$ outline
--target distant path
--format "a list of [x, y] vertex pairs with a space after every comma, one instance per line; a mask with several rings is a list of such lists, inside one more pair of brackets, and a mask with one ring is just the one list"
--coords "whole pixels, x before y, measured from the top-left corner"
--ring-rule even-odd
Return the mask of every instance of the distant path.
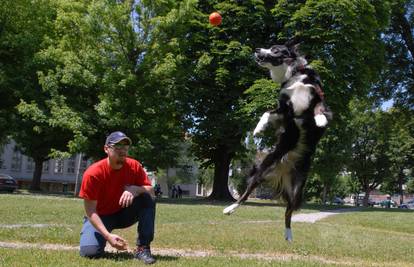
[[361, 210], [363, 208], [345, 208], [343, 209], [329, 210], [321, 212], [309, 213], [302, 213], [296, 214], [292, 216], [292, 222], [300, 222], [315, 223], [315, 222], [330, 216], [348, 212], [353, 212]]

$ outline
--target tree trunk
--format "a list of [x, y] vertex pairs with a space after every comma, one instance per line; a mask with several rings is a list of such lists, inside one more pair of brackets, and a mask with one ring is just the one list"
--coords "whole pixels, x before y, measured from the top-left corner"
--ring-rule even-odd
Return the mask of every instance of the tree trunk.
[[323, 190], [322, 201], [324, 205], [326, 205], [327, 199], [327, 194], [328, 188], [327, 190], [327, 185], [324, 185]]
[[402, 204], [404, 200], [403, 184], [404, 182], [404, 174], [402, 168], [399, 173], [398, 180], [398, 184], [400, 196], [400, 204]]
[[35, 169], [33, 175], [32, 182], [30, 188], [30, 190], [36, 191], [40, 191], [41, 190], [40, 185], [42, 173], [43, 164], [43, 160], [41, 159], [34, 159], [35, 165]]
[[407, 47], [407, 48], [410, 52], [412, 57], [414, 56], [414, 39], [412, 34], [412, 30], [410, 26], [410, 24], [401, 7], [397, 12], [395, 18], [397, 19], [394, 23], [395, 28], [399, 31]]
[[229, 168], [231, 160], [231, 155], [223, 145], [216, 150], [214, 177], [213, 188], [212, 192], [209, 197], [209, 199], [216, 200], [233, 201], [235, 200], [231, 194], [229, 190], [228, 184], [229, 176]]
[[365, 190], [365, 195], [363, 201], [363, 206], [365, 207], [369, 206], [370, 188], [369, 190], [369, 188]]

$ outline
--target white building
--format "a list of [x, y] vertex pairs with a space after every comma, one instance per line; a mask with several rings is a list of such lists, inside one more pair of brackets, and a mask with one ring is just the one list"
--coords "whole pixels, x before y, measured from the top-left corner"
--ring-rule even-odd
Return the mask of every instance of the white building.
[[[65, 159], [51, 159], [43, 163], [43, 167], [41, 179], [41, 188], [43, 191], [56, 192], [75, 192], [75, 186], [79, 190], [83, 174], [87, 167], [92, 164], [92, 160], [88, 159], [81, 154], [77, 154]], [[19, 185], [19, 188], [28, 189], [32, 182], [35, 165], [33, 159], [21, 153], [16, 146], [17, 145], [12, 139], [9, 143], [0, 148], [0, 173], [7, 174], [15, 178]], [[150, 179], [154, 183], [156, 178], [153, 172], [147, 172]]]
[[[67, 159], [51, 159], [43, 163], [43, 167], [41, 181], [41, 188], [46, 191], [62, 192], [69, 191], [74, 191], [77, 176], [79, 185], [84, 171], [92, 162], [85, 158], [84, 159], [80, 153]], [[21, 153], [16, 146], [15, 142], [12, 139], [12, 141], [0, 148], [0, 173], [8, 174], [17, 180], [20, 188], [27, 188], [30, 186], [33, 176], [35, 165], [33, 159]]]

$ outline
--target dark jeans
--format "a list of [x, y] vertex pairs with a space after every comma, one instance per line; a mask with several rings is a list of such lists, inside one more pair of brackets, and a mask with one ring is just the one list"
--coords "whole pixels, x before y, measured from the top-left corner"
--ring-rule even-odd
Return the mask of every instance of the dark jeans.
[[[128, 227], [139, 221], [137, 228], [138, 236], [137, 235], [136, 245], [140, 245], [149, 246], [154, 236], [155, 208], [155, 201], [148, 193], [144, 193], [134, 198], [133, 202], [130, 206], [110, 215], [104, 215], [100, 216], [103, 223], [110, 233], [114, 229], [120, 229]], [[85, 217], [80, 235], [80, 255], [86, 257], [96, 257], [103, 254], [106, 243], [105, 238], [93, 226], [90, 222], [87, 217]]]

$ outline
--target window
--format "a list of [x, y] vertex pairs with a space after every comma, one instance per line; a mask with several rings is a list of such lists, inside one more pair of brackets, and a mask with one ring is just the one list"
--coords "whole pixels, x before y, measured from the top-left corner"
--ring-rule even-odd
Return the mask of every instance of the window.
[[64, 168], [64, 163], [63, 159], [57, 159], [55, 160], [54, 173], [57, 174], [63, 174]]
[[22, 161], [22, 156], [20, 152], [15, 148], [13, 152], [11, 166], [11, 170], [17, 171], [21, 171]]
[[49, 160], [43, 162], [42, 172], [45, 173], [49, 173]]
[[203, 185], [199, 183], [197, 183], [197, 187], [196, 194], [198, 196], [203, 196]]
[[72, 156], [68, 159], [67, 164], [67, 173], [70, 174], [74, 174], [75, 172], [75, 168], [76, 164], [75, 162], [76, 156]]
[[86, 157], [83, 157], [81, 161], [80, 169], [80, 173], [81, 172], [83, 173], [86, 169], [88, 165], [88, 161]]
[[6, 169], [4, 157], [4, 148], [3, 146], [0, 150], [0, 169]]
[[6, 169], [6, 166], [5, 166], [3, 157], [0, 157], [0, 169]]
[[32, 158], [28, 157], [27, 158], [26, 171], [28, 172], [32, 172], [34, 168], [34, 162]]

